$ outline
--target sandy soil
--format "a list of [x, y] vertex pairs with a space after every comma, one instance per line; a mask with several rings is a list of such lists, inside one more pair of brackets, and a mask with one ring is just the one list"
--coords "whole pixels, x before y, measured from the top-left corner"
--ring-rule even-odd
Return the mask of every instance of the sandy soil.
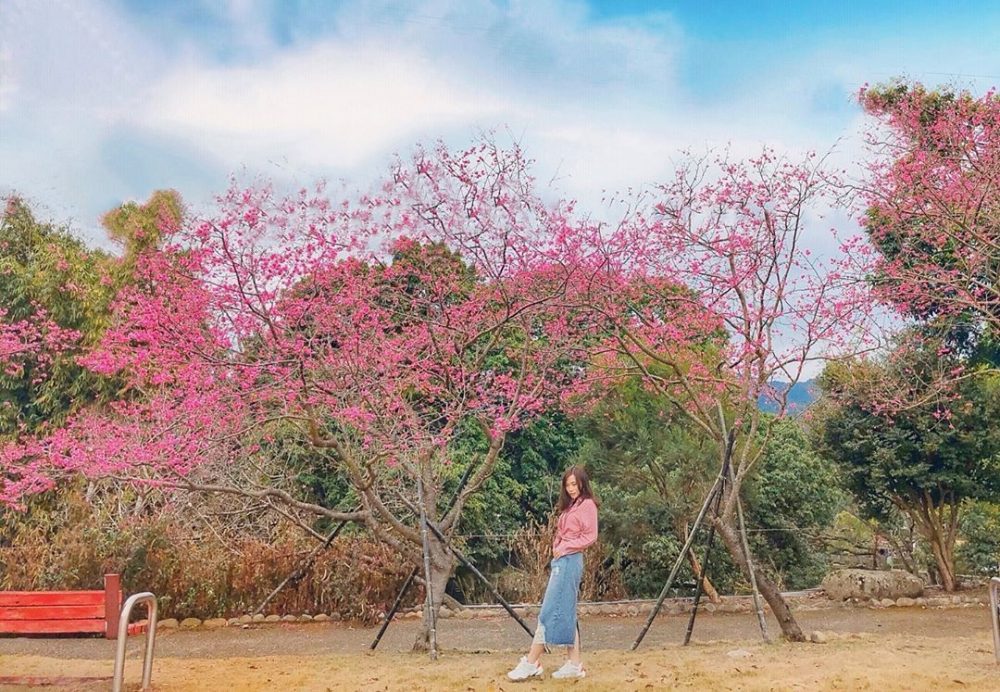
[[[645, 620], [638, 618], [584, 618], [582, 624], [592, 644], [586, 655], [588, 678], [570, 683], [548, 679], [533, 683], [510, 684], [504, 677], [528, 639], [516, 625], [505, 620], [441, 621], [442, 656], [433, 663], [427, 656], [399, 652], [411, 642], [418, 624], [408, 620], [393, 625], [385, 648], [373, 654], [366, 651], [375, 630], [326, 625], [303, 625], [208, 632], [166, 632], [158, 640], [152, 686], [161, 691], [216, 690], [534, 690], [572, 687], [576, 690], [653, 690], [670, 689], [739, 690], [1000, 690], [1000, 665], [995, 663], [986, 608], [927, 610], [913, 608], [887, 611], [849, 610], [806, 612], [799, 614], [804, 629], [822, 629], [842, 635], [825, 644], [763, 644], [754, 633], [752, 617], [729, 615], [699, 615], [694, 646], [678, 646], [686, 621], [682, 618], [660, 618], [638, 652], [626, 651]], [[61, 684], [47, 689], [107, 690], [112, 667], [113, 644], [100, 639], [0, 639], [0, 679], [9, 678], [4, 690], [39, 689], [8, 683], [12, 676], [62, 676]], [[140, 678], [141, 637], [130, 638], [126, 679], [131, 682]], [[556, 652], [543, 659], [548, 674], [561, 664], [561, 655]]]

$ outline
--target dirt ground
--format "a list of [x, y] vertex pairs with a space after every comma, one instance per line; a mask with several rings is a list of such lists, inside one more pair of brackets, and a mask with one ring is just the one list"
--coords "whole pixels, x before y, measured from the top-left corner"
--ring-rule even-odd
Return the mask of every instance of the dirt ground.
[[[804, 631], [819, 630], [836, 634], [828, 644], [762, 644], [753, 616], [738, 614], [699, 614], [693, 646], [681, 647], [686, 617], [659, 617], [638, 651], [628, 651], [645, 618], [586, 617], [582, 619], [587, 679], [570, 682], [547, 679], [532, 683], [510, 684], [504, 676], [530, 640], [510, 619], [441, 620], [439, 638], [443, 653], [437, 661], [408, 652], [419, 624], [409, 620], [394, 623], [376, 653], [367, 650], [376, 630], [341, 624], [310, 624], [230, 628], [214, 631], [165, 631], [158, 636], [153, 678], [155, 691], [234, 690], [540, 690], [572, 687], [576, 690], [654, 690], [677, 689], [733, 690], [1000, 690], [1000, 666], [995, 662], [986, 607], [931, 610], [916, 608], [879, 610], [839, 609], [800, 612], [798, 616]], [[0, 690], [28, 690], [46, 682], [49, 689], [108, 690], [115, 644], [101, 639], [0, 638]], [[129, 640], [126, 679], [137, 690], [143, 637]], [[561, 651], [542, 659], [547, 674], [562, 664]], [[27, 686], [25, 676], [41, 676]]]

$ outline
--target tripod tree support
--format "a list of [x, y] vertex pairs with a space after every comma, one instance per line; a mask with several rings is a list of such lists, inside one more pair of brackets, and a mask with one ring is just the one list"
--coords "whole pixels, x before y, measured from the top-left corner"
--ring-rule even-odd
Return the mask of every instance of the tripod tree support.
[[[296, 578], [300, 578], [304, 573], [306, 568], [321, 550], [328, 548], [332, 542], [339, 534], [348, 523], [346, 520], [340, 522], [327, 537], [306, 556], [296, 567], [258, 606], [253, 612], [253, 614], [260, 614], [267, 605], [289, 582]], [[360, 507], [353, 510], [357, 512]]]
[[499, 593], [492, 584], [475, 566], [465, 555], [449, 543], [449, 542], [434, 523], [427, 521], [427, 526], [449, 551], [451, 551], [487, 588], [491, 594], [525, 631], [529, 636], [534, 637], [534, 632], [515, 612], [512, 607]]
[[719, 519], [721, 503], [724, 493], [725, 482], [723, 478], [716, 493], [714, 513], [714, 521], [710, 523], [705, 556], [698, 576], [696, 590], [691, 613], [685, 634], [683, 645], [687, 646], [690, 642], [699, 605], [704, 585], [705, 577], [709, 567], [715, 539], [715, 522]]
[[433, 592], [433, 586], [431, 574], [428, 529], [429, 524], [426, 513], [422, 480], [418, 477], [418, 498], [420, 513], [422, 546], [423, 550], [423, 564], [425, 575], [425, 606], [430, 627], [430, 656], [433, 661], [437, 659], [436, 623], [437, 619], [434, 607]]
[[[725, 481], [729, 480], [733, 488], [737, 487], [734, 471], [730, 461], [736, 437], [727, 430], [724, 412], [720, 402], [718, 409], [720, 427], [727, 442], [727, 452], [718, 483], [720, 487], [716, 504], [715, 515], [707, 543], [705, 563], [701, 571], [691, 615], [685, 636], [684, 645], [688, 645], [692, 633], [703, 585], [704, 576], [707, 572], [708, 563], [714, 542], [716, 525], [720, 522], [720, 509]], [[748, 539], [741, 499], [737, 491], [735, 497], [741, 546], [751, 584], [753, 601], [762, 637], [767, 644], [771, 641], [767, 628]]]
[[660, 610], [670, 588], [673, 584], [681, 565], [692, 545], [698, 529], [707, 511], [710, 504], [720, 490], [723, 476], [719, 475], [706, 497], [697, 517], [692, 526], [687, 539], [678, 556], [651, 612], [643, 628], [632, 645], [630, 650], [635, 650], [642, 641]]
[[[375, 638], [370, 646], [370, 650], [375, 650], [396, 613], [401, 605], [406, 593], [415, 579], [420, 567], [414, 567], [400, 589], [392, 606], [386, 615], [380, 628]], [[466, 469], [461, 478], [448, 506], [446, 513], [453, 508], [460, 494], [465, 487], [471, 475], [474, 466], [471, 463]]]
[[[761, 601], [752, 555], [750, 549], [741, 499], [737, 493], [736, 498], [737, 518], [742, 550], [746, 561], [747, 571], [751, 583], [754, 606], [763, 640], [767, 643], [771, 643]], [[732, 466], [727, 464], [727, 475], [734, 488], [736, 487], [735, 476]], [[720, 406], [720, 418], [722, 413]]]
[[398, 610], [406, 593], [409, 589], [415, 578], [420, 568], [414, 567], [411, 571], [401, 587], [393, 604], [386, 616], [375, 638], [370, 646], [370, 650], [375, 650], [388, 627], [393, 617]]
[[763, 640], [767, 643], [771, 642], [764, 614], [756, 578], [756, 574], [750, 550], [742, 506], [741, 500], [737, 496], [737, 511], [740, 531], [743, 549], [746, 559], [748, 572], [751, 583], [753, 600], [759, 626]]

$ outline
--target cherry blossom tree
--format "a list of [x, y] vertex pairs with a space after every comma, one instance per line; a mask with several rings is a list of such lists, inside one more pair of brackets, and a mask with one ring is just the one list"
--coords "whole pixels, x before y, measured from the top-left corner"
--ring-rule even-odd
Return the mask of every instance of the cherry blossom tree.
[[[543, 203], [534, 193], [527, 162], [517, 148], [505, 150], [485, 141], [456, 154], [441, 146], [399, 161], [375, 191], [333, 204], [321, 188], [284, 198], [265, 185], [229, 189], [212, 218], [161, 229], [161, 245], [143, 249], [135, 259], [136, 281], [118, 295], [114, 321], [99, 346], [81, 360], [92, 371], [123, 378], [124, 395], [107, 407], [84, 411], [45, 438], [26, 438], [3, 449], [4, 483], [0, 498], [10, 504], [68, 474], [83, 473], [258, 498], [311, 531], [309, 517], [360, 522], [416, 565], [422, 554], [421, 513], [447, 534], [456, 528], [468, 498], [491, 476], [507, 434], [551, 404], [580, 371], [569, 366], [577, 342], [571, 317], [559, 304], [568, 276], [552, 260], [551, 240], [565, 235], [566, 210]], [[316, 462], [347, 476], [361, 504], [353, 509], [328, 507], [303, 497], [289, 470], [275, 467], [267, 452], [277, 439], [294, 434], [312, 450]], [[456, 433], [471, 426], [480, 432], [483, 452], [450, 508], [442, 493]], [[433, 535], [428, 543], [433, 602], [439, 608], [456, 560]], [[428, 644], [426, 628], [416, 644]]]
[[45, 378], [45, 371], [55, 354], [74, 344], [79, 337], [79, 333], [73, 330], [64, 329], [49, 318], [44, 308], [38, 306], [32, 319], [8, 320], [8, 312], [0, 307], [0, 370], [7, 376], [21, 375], [30, 361], [38, 371], [33, 376], [39, 379]]
[[[581, 250], [596, 269], [578, 300], [602, 316], [611, 335], [595, 353], [595, 368], [609, 377], [639, 376], [717, 445], [721, 473], [728, 477], [715, 527], [735, 561], [748, 573], [753, 564], [738, 530], [739, 497], [743, 484], [766, 448], [770, 417], [760, 409], [761, 399], [773, 400], [779, 417], [787, 412], [789, 389], [807, 375], [812, 362], [853, 352], [858, 346], [856, 329], [866, 321], [870, 302], [864, 283], [847, 273], [839, 261], [814, 257], [806, 245], [812, 233], [829, 234], [820, 215], [832, 204], [836, 183], [814, 156], [796, 164], [765, 150], [759, 158], [738, 163], [726, 158], [690, 158], [671, 181], [625, 200], [626, 214], [612, 231], [595, 224]], [[801, 641], [803, 634], [773, 581], [757, 572], [757, 583], [788, 639]]]
[[[754, 161], [690, 159], [672, 181], [630, 198], [614, 227], [577, 217], [572, 204], [546, 203], [537, 195], [522, 151], [485, 141], [458, 153], [441, 146], [396, 162], [382, 184], [370, 193], [331, 203], [322, 189], [282, 198], [265, 185], [230, 189], [212, 218], [162, 230], [160, 246], [143, 249], [134, 260], [135, 281], [120, 293], [113, 324], [83, 364], [126, 382], [121, 398], [104, 408], [83, 411], [45, 438], [25, 438], [0, 450], [6, 473], [0, 499], [10, 504], [70, 473], [110, 476], [255, 497], [309, 528], [307, 517], [358, 521], [415, 563], [421, 554], [420, 514], [447, 532], [455, 529], [468, 498], [490, 477], [509, 432], [560, 400], [579, 406], [609, 381], [638, 376], [714, 442], [728, 483], [715, 525], [734, 559], [748, 571], [754, 564], [737, 529], [740, 489], [766, 446], [768, 425], [758, 401], [771, 397], [783, 413], [791, 385], [803, 378], [810, 362], [849, 350], [845, 335], [867, 315], [865, 286], [803, 247], [806, 231], [817, 228], [833, 182], [814, 158], [796, 165], [767, 152]], [[292, 477], [269, 457], [270, 447], [292, 433], [324, 464], [346, 476], [361, 502], [357, 508], [329, 507], [302, 497]], [[442, 495], [456, 434], [471, 427], [480, 431], [482, 453], [451, 509]], [[432, 537], [429, 547], [433, 603], [439, 606], [455, 559]], [[803, 637], [775, 585], [761, 575], [760, 587], [789, 639]], [[417, 645], [428, 643], [430, 617]]]
[[871, 239], [880, 252], [875, 272], [882, 298], [913, 318], [946, 322], [953, 330], [976, 333], [985, 329], [996, 333], [1000, 323], [1000, 96], [993, 89], [977, 98], [969, 93], [946, 90], [931, 91], [919, 84], [899, 83], [860, 90], [860, 103], [878, 122], [868, 137], [873, 157], [861, 192], [867, 211], [863, 222]]
[[[50, 377], [53, 363], [77, 345], [80, 334], [74, 330], [61, 328], [41, 306], [37, 306], [31, 319], [12, 320], [6, 310], [0, 308], [0, 385], [5, 391], [10, 384], [19, 384], [27, 377], [29, 384], [36, 387]], [[17, 472], [10, 456], [16, 447], [10, 447], [0, 442], [0, 480], [3, 484], [0, 503], [9, 502], [45, 489], [48, 484], [44, 479], [32, 473]], [[5, 417], [16, 421], [14, 434], [19, 430], [26, 433], [27, 426], [18, 420], [17, 411], [4, 411]], [[14, 403], [4, 398], [0, 405], [7, 409], [14, 408]]]

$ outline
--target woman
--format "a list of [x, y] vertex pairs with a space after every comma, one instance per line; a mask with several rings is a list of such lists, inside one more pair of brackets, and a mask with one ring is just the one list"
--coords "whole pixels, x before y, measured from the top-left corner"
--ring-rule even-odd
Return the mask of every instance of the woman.
[[553, 557], [550, 576], [544, 597], [533, 642], [528, 653], [508, 675], [509, 680], [516, 681], [542, 676], [544, 669], [538, 664], [546, 645], [567, 645], [568, 661], [553, 674], [553, 678], [583, 678], [586, 674], [580, 658], [579, 637], [576, 614], [577, 597], [583, 570], [583, 551], [596, 540], [598, 533], [597, 501], [592, 494], [587, 474], [581, 466], [572, 466], [563, 473], [560, 497], [557, 508], [559, 512], [557, 527], [553, 542]]

